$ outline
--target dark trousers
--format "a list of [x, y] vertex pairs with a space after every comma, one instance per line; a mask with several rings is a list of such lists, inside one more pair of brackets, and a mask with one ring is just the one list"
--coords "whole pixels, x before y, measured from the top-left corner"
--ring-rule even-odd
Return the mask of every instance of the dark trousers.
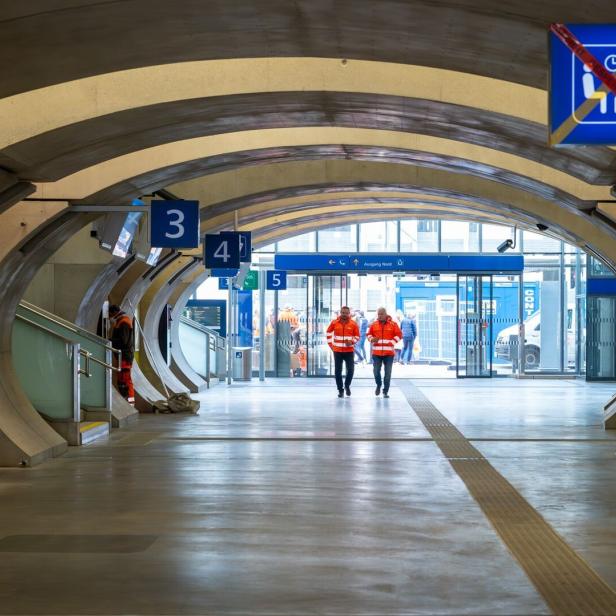
[[412, 360], [413, 349], [415, 337], [404, 337], [403, 340], [404, 347], [403, 348], [401, 360], [409, 362]]
[[[383, 392], [387, 393], [389, 389], [394, 358], [394, 355], [382, 356], [372, 355], [373, 368], [373, 372], [376, 385], [380, 388], [383, 384]], [[383, 383], [381, 377], [381, 367], [384, 366], [384, 378]]]
[[335, 374], [336, 385], [339, 391], [343, 391], [343, 386], [342, 371], [343, 363], [346, 364], [346, 376], [344, 382], [344, 387], [346, 388], [350, 387], [354, 373], [354, 351], [348, 352], [334, 352]]

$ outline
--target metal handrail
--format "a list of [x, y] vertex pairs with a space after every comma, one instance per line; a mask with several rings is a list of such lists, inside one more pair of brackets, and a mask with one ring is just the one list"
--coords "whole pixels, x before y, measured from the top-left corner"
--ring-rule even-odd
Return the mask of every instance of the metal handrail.
[[206, 334], [215, 340], [217, 344], [220, 340], [220, 344], [214, 348], [225, 348], [226, 341], [224, 337], [220, 336], [220, 334], [214, 330], [195, 321], [186, 317], [181, 316], [179, 321], [185, 324]]
[[[86, 359], [85, 370], [79, 369], [79, 373], [89, 378], [92, 376], [90, 370], [90, 361], [97, 363], [107, 369], [117, 372], [121, 372], [121, 369], [95, 358], [90, 352], [84, 349], [80, 348], [78, 353]], [[16, 318], [29, 324], [40, 330], [50, 334], [68, 344], [74, 345], [79, 343], [79, 341], [70, 339], [65, 337], [51, 329], [44, 326], [26, 317], [17, 314]], [[114, 348], [109, 350], [116, 351]]]
[[47, 311], [24, 300], [22, 300], [19, 305], [23, 308], [40, 316], [72, 332], [88, 338], [93, 342], [101, 346], [111, 349], [115, 352], [116, 350], [112, 349], [110, 341], [87, 330], [57, 316]]
[[[87, 354], [88, 360], [89, 360], [102, 366], [107, 369], [117, 372], [121, 372], [121, 368], [118, 368], [112, 365], [102, 361], [95, 357], [87, 350], [83, 350], [82, 353], [85, 357]], [[116, 351], [116, 349], [112, 349], [114, 352], [121, 353], [121, 351]]]

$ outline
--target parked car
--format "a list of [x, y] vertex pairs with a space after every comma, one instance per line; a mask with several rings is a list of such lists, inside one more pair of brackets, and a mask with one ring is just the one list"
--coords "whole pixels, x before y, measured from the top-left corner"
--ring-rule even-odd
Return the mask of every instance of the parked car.
[[[524, 351], [525, 370], [535, 370], [539, 368], [541, 356], [541, 311], [537, 310], [524, 321], [525, 331]], [[511, 361], [515, 367], [518, 362], [518, 350], [519, 328], [516, 324], [499, 332], [496, 339], [495, 350], [495, 357]], [[567, 359], [569, 366], [575, 365], [575, 332], [573, 318], [574, 310], [570, 307], [567, 311]]]

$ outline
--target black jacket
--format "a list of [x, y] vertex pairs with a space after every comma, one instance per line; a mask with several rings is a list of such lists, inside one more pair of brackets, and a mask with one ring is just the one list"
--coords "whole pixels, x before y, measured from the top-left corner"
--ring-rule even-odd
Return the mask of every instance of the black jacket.
[[112, 346], [116, 349], [121, 351], [122, 359], [131, 363], [134, 358], [134, 332], [131, 319], [123, 312], [120, 313], [114, 317], [114, 323], [111, 336]]

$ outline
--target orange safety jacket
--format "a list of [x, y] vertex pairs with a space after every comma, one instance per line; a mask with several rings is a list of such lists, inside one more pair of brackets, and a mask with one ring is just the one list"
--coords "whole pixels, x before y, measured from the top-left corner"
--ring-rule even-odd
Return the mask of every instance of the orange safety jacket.
[[402, 333], [397, 323], [393, 320], [389, 315], [384, 323], [378, 320], [374, 321], [369, 328], [367, 335], [367, 339], [372, 343], [372, 355], [381, 356], [391, 356], [395, 355], [395, 344], [402, 339]]
[[344, 323], [338, 318], [331, 322], [327, 329], [327, 343], [334, 352], [354, 352], [354, 346], [360, 337], [357, 323], [350, 318]]

